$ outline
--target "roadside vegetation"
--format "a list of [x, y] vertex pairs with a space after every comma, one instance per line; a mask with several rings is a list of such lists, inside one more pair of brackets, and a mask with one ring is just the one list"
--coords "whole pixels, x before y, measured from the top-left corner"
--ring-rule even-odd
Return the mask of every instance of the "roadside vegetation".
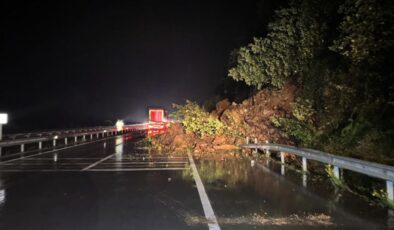
[[209, 136], [218, 135], [225, 133], [226, 129], [229, 129], [223, 123], [216, 118], [212, 116], [195, 102], [187, 100], [184, 105], [180, 105], [174, 104], [173, 107], [175, 111], [171, 115], [175, 120], [180, 120], [185, 128], [186, 132], [190, 133], [194, 133], [201, 137]]
[[272, 122], [289, 137], [294, 139], [299, 145], [320, 149], [333, 153], [392, 163], [394, 140], [394, 73], [393, 69], [394, 21], [394, 2], [387, 0], [347, 0], [343, 1], [305, 0], [291, 2], [288, 7], [277, 11], [275, 17], [268, 27], [269, 31], [265, 37], [256, 38], [249, 44], [236, 50], [233, 54], [229, 76], [234, 80], [243, 82], [257, 89], [269, 88], [280, 89], [289, 82], [297, 86], [298, 90], [290, 117], [272, 117]]
[[[212, 100], [206, 103], [208, 110], [194, 102], [188, 101], [183, 105], [175, 105], [174, 118], [181, 120], [186, 132], [195, 134], [196, 138], [230, 134], [239, 138], [249, 137], [264, 141], [296, 145], [388, 164], [394, 164], [394, 75], [393, 67], [394, 53], [394, 2], [387, 0], [335, 0], [331, 1], [319, 0], [293, 0], [285, 7], [276, 11], [265, 36], [254, 38], [250, 43], [231, 52], [227, 83], [230, 79], [238, 84], [224, 83], [223, 95], [240, 94], [240, 90], [248, 91], [250, 98], [240, 102], [219, 101], [219, 97], [215, 96], [216, 108]], [[231, 140], [232, 145], [242, 142]]]

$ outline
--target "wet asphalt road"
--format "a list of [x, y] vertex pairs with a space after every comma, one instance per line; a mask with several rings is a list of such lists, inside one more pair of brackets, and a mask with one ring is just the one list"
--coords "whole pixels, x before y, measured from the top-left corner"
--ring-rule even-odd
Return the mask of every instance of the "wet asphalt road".
[[172, 156], [149, 154], [149, 150], [135, 148], [133, 140], [126, 137], [118, 137], [77, 147], [37, 155], [0, 164], [0, 229], [153, 229], [207, 229], [207, 224], [188, 225], [185, 221], [187, 215], [203, 216], [203, 212], [197, 191], [192, 181], [186, 181], [182, 179], [182, 171], [190, 168], [187, 156]]
[[[187, 155], [176, 154], [172, 155], [155, 152], [148, 149], [137, 147], [131, 136], [119, 136], [71, 148], [57, 150], [0, 163], [0, 229], [107, 229], [111, 230], [136, 229], [208, 229], [202, 203]], [[304, 178], [299, 174], [286, 169], [286, 173], [268, 162], [253, 166], [246, 159], [195, 159], [197, 169], [221, 229], [386, 229], [388, 225], [387, 209], [371, 206], [366, 202], [350, 194], [331, 189], [325, 181], [314, 181], [312, 177]]]

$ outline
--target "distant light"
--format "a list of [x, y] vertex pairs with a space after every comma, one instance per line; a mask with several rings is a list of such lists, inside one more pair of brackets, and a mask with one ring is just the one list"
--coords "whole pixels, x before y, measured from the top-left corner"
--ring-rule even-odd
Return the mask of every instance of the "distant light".
[[4, 113], [0, 113], [0, 124], [7, 124], [8, 122], [8, 114]]
[[6, 197], [6, 193], [4, 189], [1, 189], [0, 192], [0, 204], [3, 204], [5, 201]]
[[58, 138], [57, 134], [55, 137], [54, 135], [54, 139], [58, 139]]
[[104, 133], [108, 132], [106, 131], [108, 130], [104, 130]]
[[123, 120], [119, 120], [117, 121], [115, 126], [116, 126], [117, 131], [122, 131], [123, 129], [124, 124]]

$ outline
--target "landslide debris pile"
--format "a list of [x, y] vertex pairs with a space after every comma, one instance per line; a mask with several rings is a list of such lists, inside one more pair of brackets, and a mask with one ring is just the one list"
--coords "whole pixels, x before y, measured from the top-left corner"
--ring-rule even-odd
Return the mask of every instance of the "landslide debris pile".
[[272, 122], [272, 117], [289, 117], [291, 114], [292, 103], [294, 102], [297, 88], [293, 84], [289, 84], [280, 90], [266, 89], [260, 91], [251, 97], [238, 104], [227, 99], [222, 100], [217, 103], [215, 110], [210, 112], [210, 115], [220, 120], [223, 124], [228, 126], [237, 131], [238, 135], [221, 135], [201, 137], [193, 133], [187, 133], [181, 123], [175, 123], [171, 125], [166, 133], [154, 138], [152, 143], [155, 147], [173, 151], [183, 151], [187, 149], [192, 150], [195, 154], [199, 154], [233, 150], [237, 149], [237, 145], [244, 144], [247, 136], [252, 140], [257, 139], [260, 143], [266, 141], [285, 144], [293, 144], [293, 142], [280, 131]]

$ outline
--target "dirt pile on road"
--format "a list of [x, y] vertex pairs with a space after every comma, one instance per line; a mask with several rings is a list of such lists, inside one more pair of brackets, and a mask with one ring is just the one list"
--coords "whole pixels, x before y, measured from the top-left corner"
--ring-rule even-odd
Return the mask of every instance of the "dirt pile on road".
[[267, 89], [259, 91], [253, 96], [245, 100], [239, 104], [234, 103], [223, 111], [221, 114], [213, 111], [224, 124], [235, 128], [246, 137], [250, 137], [253, 141], [255, 138], [260, 142], [264, 142], [266, 141], [285, 144], [292, 144], [291, 140], [283, 135], [281, 131], [272, 123], [272, 118], [277, 117], [289, 117], [291, 114], [291, 108], [295, 98], [295, 94], [297, 89], [294, 85], [288, 84], [281, 90], [271, 90]]
[[268, 141], [271, 142], [286, 144], [294, 144], [291, 140], [282, 134], [280, 130], [273, 125], [272, 120], [273, 117], [288, 117], [291, 113], [291, 106], [295, 99], [295, 95], [297, 88], [293, 85], [289, 84], [280, 90], [265, 89], [258, 92], [253, 96], [245, 100], [241, 104], [232, 103], [227, 99], [218, 102], [215, 109], [210, 114], [235, 131], [239, 135], [221, 135], [209, 137], [200, 137], [192, 133], [187, 133], [181, 124], [175, 123], [170, 126], [167, 132], [153, 139], [153, 144], [157, 147], [172, 151], [183, 151], [188, 149], [199, 155], [206, 153], [229, 151], [235, 151], [238, 145], [245, 143], [247, 136], [252, 141], [256, 140], [260, 143]]

